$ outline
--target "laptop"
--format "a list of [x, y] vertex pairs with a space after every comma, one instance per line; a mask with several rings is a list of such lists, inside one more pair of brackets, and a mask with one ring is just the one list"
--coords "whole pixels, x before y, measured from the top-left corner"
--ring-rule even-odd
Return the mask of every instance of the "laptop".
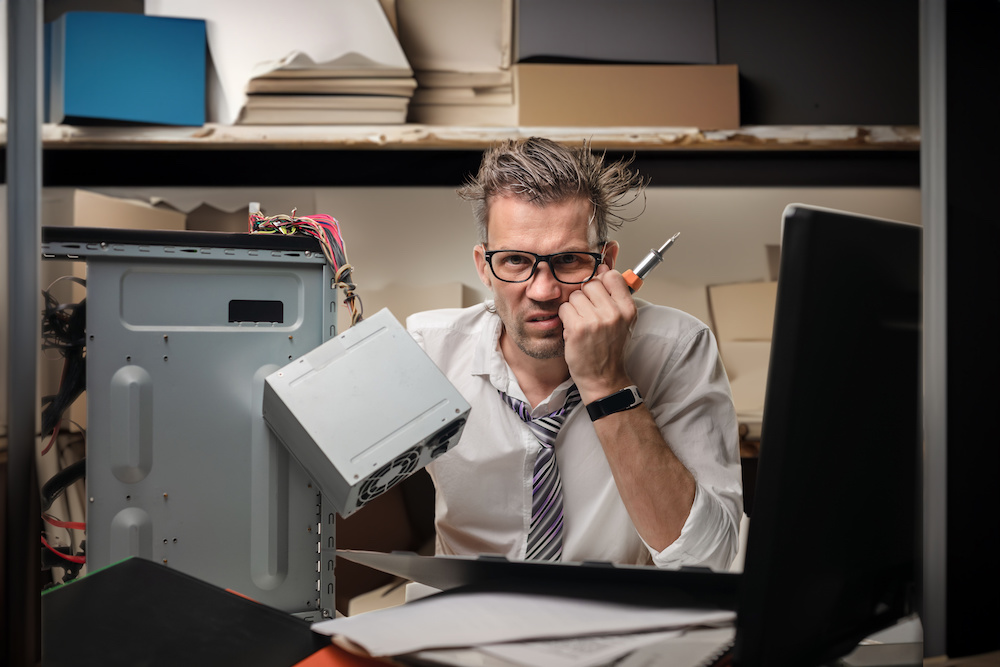
[[743, 573], [717, 572], [699, 568], [672, 570], [589, 562], [523, 562], [492, 556], [427, 556], [342, 550], [340, 557], [439, 589], [467, 586], [499, 590], [532, 590], [651, 605], [709, 607], [736, 611], [735, 641], [722, 660], [737, 665], [821, 665], [851, 652], [862, 639], [912, 613], [918, 560], [919, 460], [921, 453], [921, 229], [915, 225], [793, 203], [783, 213], [780, 268], [753, 514]]

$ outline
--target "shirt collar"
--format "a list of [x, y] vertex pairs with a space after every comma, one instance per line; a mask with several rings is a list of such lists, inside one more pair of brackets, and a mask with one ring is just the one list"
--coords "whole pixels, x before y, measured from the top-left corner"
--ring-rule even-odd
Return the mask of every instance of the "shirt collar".
[[480, 335], [475, 347], [471, 374], [489, 377], [493, 383], [493, 376], [501, 370], [496, 367], [498, 357], [502, 364], [503, 359], [499, 349], [499, 341], [502, 328], [502, 321], [496, 313], [492, 300], [487, 300], [484, 305], [486, 310], [484, 318], [484, 323], [480, 330]]

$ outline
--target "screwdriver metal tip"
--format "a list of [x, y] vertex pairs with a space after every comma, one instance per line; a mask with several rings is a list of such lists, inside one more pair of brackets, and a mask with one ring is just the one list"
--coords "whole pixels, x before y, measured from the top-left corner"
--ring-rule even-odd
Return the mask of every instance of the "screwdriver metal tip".
[[669, 248], [679, 236], [681, 232], [677, 232], [671, 237], [663, 244], [658, 251], [659, 254], [662, 254], [665, 250]]

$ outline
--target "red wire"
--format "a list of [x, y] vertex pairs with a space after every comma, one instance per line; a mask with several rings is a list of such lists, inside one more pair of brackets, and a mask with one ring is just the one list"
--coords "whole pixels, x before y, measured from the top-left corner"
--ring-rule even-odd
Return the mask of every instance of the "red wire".
[[82, 530], [86, 530], [86, 522], [80, 522], [64, 521], [57, 519], [51, 515], [47, 514], [43, 514], [42, 516], [45, 521], [50, 524], [57, 527], [71, 529]]
[[44, 536], [40, 536], [41, 542], [47, 549], [61, 558], [70, 562], [81, 564], [86, 563], [86, 558], [82, 556], [74, 556], [65, 554], [55, 549], [49, 545]]
[[60, 424], [58, 421], [53, 431], [52, 437], [49, 442], [43, 450], [42, 449], [41, 455], [45, 455], [51, 448], [56, 440], [58, 434], [60, 429]]
[[341, 235], [338, 220], [327, 214], [316, 214], [311, 216], [295, 217], [293, 212], [291, 219], [285, 220], [268, 219], [258, 213], [250, 217], [250, 232], [259, 231], [276, 231], [282, 233], [293, 234], [297, 232], [316, 238], [321, 244], [329, 246], [333, 241], [343, 253], [345, 249], [345, 243]]

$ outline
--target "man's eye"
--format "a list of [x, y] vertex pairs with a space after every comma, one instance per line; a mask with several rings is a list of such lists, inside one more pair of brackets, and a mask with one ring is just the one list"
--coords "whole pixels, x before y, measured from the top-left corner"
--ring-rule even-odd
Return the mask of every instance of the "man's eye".
[[532, 259], [526, 255], [512, 254], [504, 255], [500, 258], [503, 264], [512, 267], [520, 267], [532, 265]]
[[583, 263], [583, 260], [581, 256], [574, 254], [561, 254], [553, 257], [553, 262], [564, 268], [571, 268], [579, 265]]

